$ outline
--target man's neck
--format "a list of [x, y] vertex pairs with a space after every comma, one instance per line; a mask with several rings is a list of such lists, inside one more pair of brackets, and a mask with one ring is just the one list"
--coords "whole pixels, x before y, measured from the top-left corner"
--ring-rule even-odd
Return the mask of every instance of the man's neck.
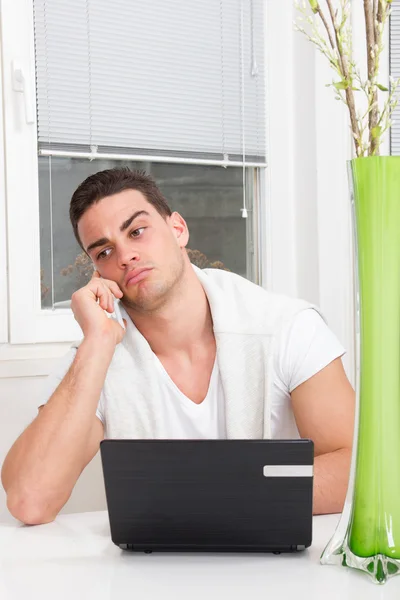
[[160, 309], [149, 314], [141, 313], [128, 309], [126, 310], [137, 328], [148, 342], [154, 353], [158, 356], [170, 356], [176, 354], [185, 354], [189, 357], [195, 355], [199, 347], [211, 346], [215, 345], [211, 312], [206, 294], [193, 268], [189, 265], [185, 270], [183, 277], [165, 304]]

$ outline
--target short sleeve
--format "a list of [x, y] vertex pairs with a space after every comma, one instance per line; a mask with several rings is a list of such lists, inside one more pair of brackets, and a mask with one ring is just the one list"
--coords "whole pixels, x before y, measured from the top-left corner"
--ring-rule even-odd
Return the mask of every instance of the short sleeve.
[[[45, 404], [56, 390], [68, 371], [75, 358], [77, 352], [76, 348], [71, 348], [66, 355], [61, 358], [52, 373], [51, 372], [45, 380], [40, 398], [41, 398], [39, 409]], [[103, 394], [102, 392], [96, 412], [96, 415], [102, 422], [104, 426], [105, 422], [103, 414]]]
[[293, 320], [282, 330], [275, 358], [275, 369], [279, 387], [284, 391], [291, 393], [294, 389], [320, 371], [337, 358], [343, 356], [345, 350], [318, 312], [314, 309], [306, 309], [297, 314]]

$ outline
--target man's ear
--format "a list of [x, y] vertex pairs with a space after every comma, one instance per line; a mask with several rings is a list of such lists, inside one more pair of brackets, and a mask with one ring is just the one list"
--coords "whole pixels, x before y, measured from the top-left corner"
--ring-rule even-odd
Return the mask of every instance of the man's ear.
[[182, 248], [186, 247], [189, 240], [189, 234], [188, 227], [185, 220], [183, 218], [178, 212], [173, 212], [169, 218], [169, 223], [173, 231], [179, 245]]

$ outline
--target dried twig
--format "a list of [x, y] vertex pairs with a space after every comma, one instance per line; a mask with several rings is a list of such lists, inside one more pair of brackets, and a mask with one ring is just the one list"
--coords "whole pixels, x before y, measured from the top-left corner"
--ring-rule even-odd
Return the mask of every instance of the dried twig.
[[378, 38], [378, 31], [376, 26], [377, 22], [378, 4], [378, 2], [380, 6], [382, 4], [378, 1], [380, 0], [373, 0], [373, 6], [372, 11], [373, 15], [374, 31], [374, 41], [376, 45]]
[[335, 14], [333, 8], [331, 0], [326, 0], [326, 1], [333, 25], [335, 33], [336, 46], [338, 51], [344, 81], [346, 84], [345, 92], [347, 105], [349, 110], [351, 126], [356, 148], [356, 153], [358, 153], [357, 140], [360, 136], [360, 130], [357, 122], [355, 105], [354, 96], [352, 88], [352, 83], [350, 79], [347, 61], [347, 59], [345, 55], [338, 35], [338, 31]]
[[[297, 2], [297, 8], [311, 28], [297, 27], [325, 56], [340, 79], [330, 84], [336, 89], [336, 99], [345, 103], [349, 112], [352, 135], [357, 156], [378, 155], [383, 133], [391, 126], [391, 116], [397, 103], [397, 90], [400, 86], [400, 77], [397, 81], [390, 78], [390, 89], [378, 81], [380, 57], [383, 49], [383, 32], [389, 16], [392, 0], [363, 0], [364, 14], [366, 29], [367, 67], [367, 79], [363, 80], [358, 67], [353, 58], [352, 51], [352, 31], [349, 16], [350, 0], [338, 0], [339, 8], [335, 8], [335, 0], [325, 0], [331, 23], [330, 24], [317, 0], [307, 0], [313, 14], [307, 13], [307, 4], [304, 0], [301, 4]], [[364, 93], [367, 102], [365, 111], [356, 106], [356, 92]], [[380, 109], [378, 101], [379, 90], [388, 93], [388, 97]], [[322, 22], [324, 31], [319, 30], [317, 20]]]
[[329, 25], [319, 5], [318, 4], [315, 10], [315, 13], [319, 15], [324, 26], [327, 32], [328, 38], [332, 49], [334, 50], [335, 46], [333, 38], [330, 29]]
[[[375, 42], [375, 33], [378, 37], [379, 33], [374, 23], [374, 13], [373, 15], [371, 0], [363, 0], [364, 6], [364, 12], [366, 31], [367, 62], [369, 86], [369, 93], [371, 108], [368, 116], [369, 122], [369, 134], [370, 154], [379, 154], [379, 148], [377, 145], [378, 139], [376, 129], [379, 117], [378, 112], [378, 96], [376, 84], [376, 69], [377, 59], [376, 54], [377, 46]], [[378, 7], [383, 3], [379, 0]]]

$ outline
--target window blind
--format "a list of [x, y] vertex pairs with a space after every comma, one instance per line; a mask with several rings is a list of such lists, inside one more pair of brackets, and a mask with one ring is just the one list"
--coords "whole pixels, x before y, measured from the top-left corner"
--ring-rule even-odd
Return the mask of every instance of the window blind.
[[[400, 77], [400, 0], [393, 0], [391, 7], [390, 24], [390, 73], [393, 78], [396, 79]], [[400, 102], [393, 112], [392, 117], [393, 124], [390, 130], [390, 150], [392, 155], [400, 155]]]
[[263, 164], [265, 157], [264, 1], [257, 0], [107, 0], [34, 0], [37, 113], [39, 153], [86, 152], [169, 157], [173, 159], [213, 159], [224, 162], [246, 160]]

